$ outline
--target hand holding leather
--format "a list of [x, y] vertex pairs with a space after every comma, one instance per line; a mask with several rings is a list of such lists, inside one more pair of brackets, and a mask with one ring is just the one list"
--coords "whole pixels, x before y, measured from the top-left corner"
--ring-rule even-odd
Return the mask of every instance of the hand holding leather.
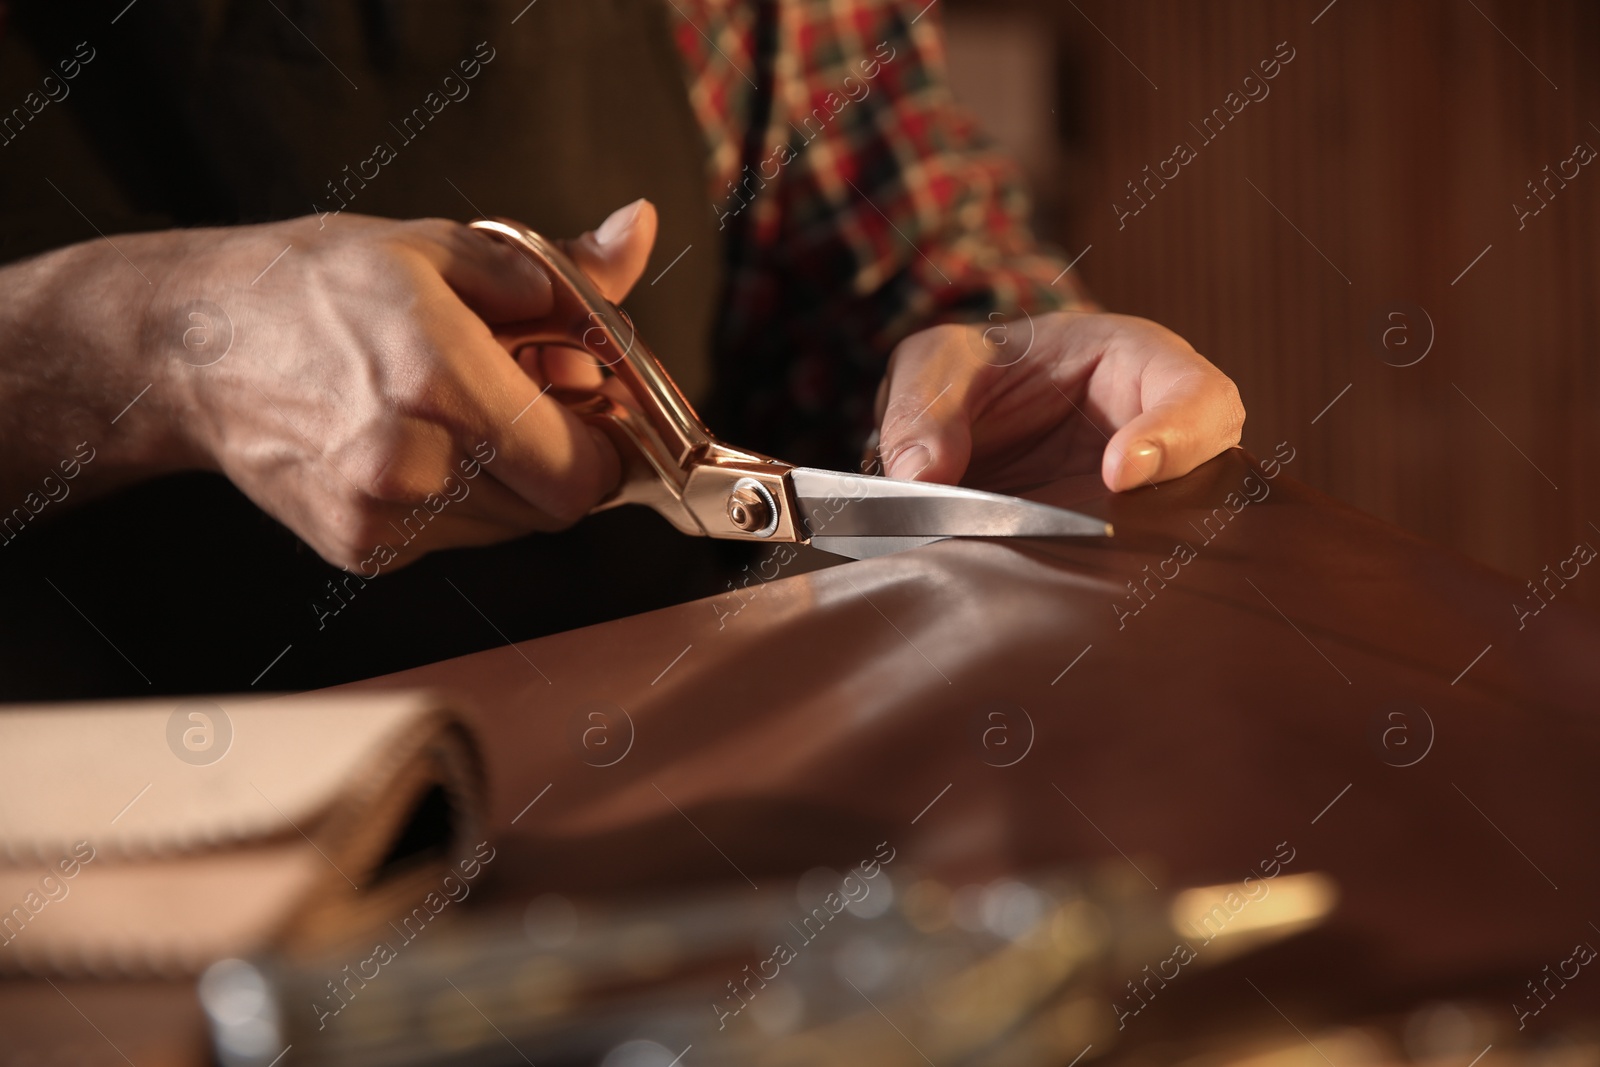
[[1088, 312], [1061, 312], [988, 325], [941, 325], [909, 336], [893, 352], [877, 401], [881, 453], [890, 476], [1006, 488], [1099, 470], [1105, 485], [1114, 491], [1175, 478], [1239, 442], [1245, 411], [1234, 383], [1176, 334], [1146, 319]]

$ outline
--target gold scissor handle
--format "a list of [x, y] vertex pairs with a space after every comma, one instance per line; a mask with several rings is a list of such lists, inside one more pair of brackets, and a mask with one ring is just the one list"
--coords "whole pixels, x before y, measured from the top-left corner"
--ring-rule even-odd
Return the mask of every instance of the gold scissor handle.
[[618, 487], [594, 508], [598, 511], [625, 504], [640, 504], [653, 508], [684, 534], [702, 536], [707, 533], [684, 504], [679, 470], [672, 462], [654, 429], [637, 411], [604, 393], [554, 389], [551, 393], [583, 421], [600, 429], [616, 449], [623, 465]]
[[726, 445], [714, 438], [672, 378], [635, 331], [630, 320], [600, 293], [591, 280], [550, 240], [518, 222], [499, 218], [475, 220], [470, 227], [505, 240], [525, 254], [550, 281], [552, 312], [543, 318], [497, 328], [497, 336], [511, 349], [534, 344], [549, 344], [585, 350], [616, 377], [638, 406], [636, 410], [603, 393], [556, 391], [558, 398], [584, 420], [601, 428], [617, 447], [624, 466], [621, 486], [595, 510], [629, 502], [652, 507], [684, 533], [734, 539], [804, 541], [807, 534], [796, 518], [788, 464]]
[[645, 414], [679, 466], [684, 465], [690, 455], [712, 443], [712, 437], [689, 402], [647, 346], [637, 336], [630, 321], [600, 293], [591, 280], [553, 242], [520, 223], [504, 219], [480, 219], [470, 224], [472, 228], [499, 236], [526, 254], [550, 281], [553, 301], [552, 313], [538, 321], [510, 326], [511, 340], [524, 344], [549, 343], [586, 350], [620, 379], [643, 407]]

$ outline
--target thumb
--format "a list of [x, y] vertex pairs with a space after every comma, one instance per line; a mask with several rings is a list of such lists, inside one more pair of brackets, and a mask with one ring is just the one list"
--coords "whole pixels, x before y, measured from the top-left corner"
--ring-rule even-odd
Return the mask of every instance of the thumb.
[[656, 209], [649, 201], [641, 198], [616, 210], [597, 228], [568, 243], [567, 250], [572, 259], [596, 284], [607, 299], [619, 303], [639, 279], [644, 271], [657, 234], [658, 220]]
[[[971, 453], [970, 427], [965, 412], [953, 405], [949, 411], [937, 413], [931, 409], [939, 404], [935, 393], [919, 393], [904, 396], [904, 407], [892, 402], [881, 431], [879, 453], [883, 460], [885, 475], [895, 479], [956, 484], [966, 471]], [[917, 416], [918, 408], [927, 410]]]
[[1102, 479], [1110, 490], [1121, 491], [1181, 476], [1239, 442], [1245, 411], [1232, 381], [1213, 367], [1206, 372], [1189, 373], [1173, 381], [1147, 409], [1123, 425], [1109, 440], [1102, 461]]
[[956, 484], [966, 472], [972, 449], [970, 412], [967, 405], [971, 382], [959, 373], [958, 354], [938, 329], [908, 338], [893, 355], [878, 397], [879, 449], [885, 472], [890, 478]]

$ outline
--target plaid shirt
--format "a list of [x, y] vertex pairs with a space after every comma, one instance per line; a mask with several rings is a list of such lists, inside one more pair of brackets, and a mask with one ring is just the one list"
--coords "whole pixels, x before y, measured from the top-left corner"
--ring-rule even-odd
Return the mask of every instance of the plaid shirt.
[[1089, 303], [1059, 254], [1038, 244], [1026, 224], [1029, 206], [1015, 167], [989, 147], [949, 95], [934, 4], [921, 0], [667, 0], [675, 12], [676, 42], [687, 66], [692, 106], [711, 146], [712, 200], [726, 245], [727, 287], [716, 351], [719, 400], [712, 405], [715, 422], [740, 441], [802, 463], [851, 463], [872, 421], [872, 401], [890, 349], [907, 334], [942, 322], [995, 320]]

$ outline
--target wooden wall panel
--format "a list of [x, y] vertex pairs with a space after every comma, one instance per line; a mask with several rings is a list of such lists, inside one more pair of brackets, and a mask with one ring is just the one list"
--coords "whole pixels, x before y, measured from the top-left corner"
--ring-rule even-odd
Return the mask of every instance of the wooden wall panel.
[[[1287, 438], [1300, 450], [1293, 473], [1344, 500], [1525, 579], [1566, 556], [1581, 539], [1600, 547], [1600, 320], [1600, 158], [1586, 166], [1520, 229], [1512, 203], [1530, 197], [1526, 183], [1571, 156], [1580, 141], [1600, 150], [1600, 5], [1552, 0], [1215, 0], [1093, 0], [993, 3], [964, 0], [948, 12], [957, 33], [964, 17], [1018, 14], [1054, 32], [1060, 62], [1053, 97], [1067, 163], [1040, 193], [1046, 219], [1061, 219], [1058, 240], [1075, 253], [1092, 244], [1079, 269], [1107, 306], [1159, 320], [1182, 333], [1238, 380], [1250, 412], [1245, 444], [1262, 451]], [[1397, 300], [1420, 305], [1434, 326], [1434, 346], [1414, 367], [1390, 367], [1370, 339], [1372, 322]], [[1209, 145], [1192, 128], [1283, 42], [1295, 50], [1261, 101], [1249, 103]], [[1129, 202], [1125, 183], [1168, 156], [1180, 140], [1199, 151], [1138, 215], [1118, 221], [1113, 202]], [[1600, 566], [1586, 570], [1562, 593], [1600, 607]], [[1414, 314], [1407, 319], [1415, 352], [1427, 325]]]

